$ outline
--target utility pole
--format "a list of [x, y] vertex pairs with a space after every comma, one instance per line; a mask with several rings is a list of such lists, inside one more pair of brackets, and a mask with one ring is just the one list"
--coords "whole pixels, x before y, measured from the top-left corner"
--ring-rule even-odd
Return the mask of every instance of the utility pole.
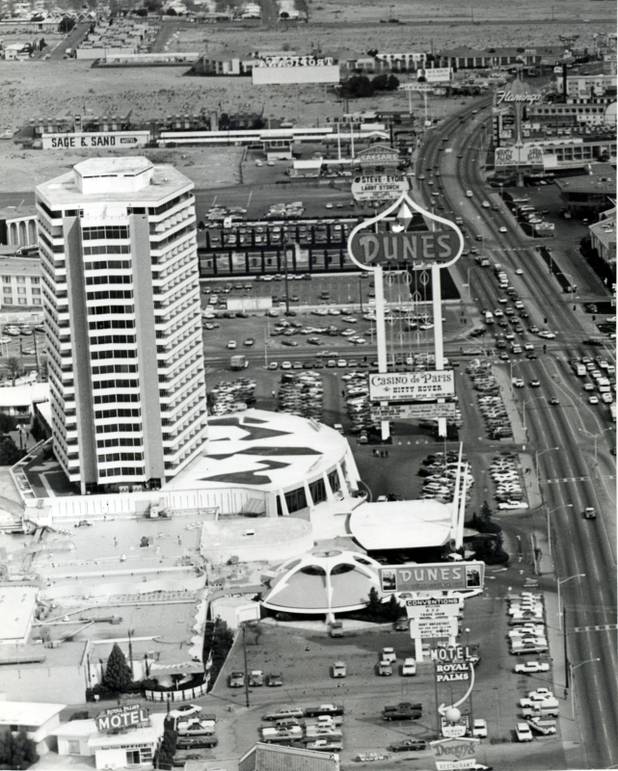
[[249, 684], [248, 680], [249, 676], [247, 661], [246, 638], [246, 622], [242, 622], [242, 627], [243, 656], [244, 666], [244, 677], [245, 697], [245, 701], [246, 707], [250, 707], [249, 692]]
[[566, 608], [563, 604], [562, 609], [562, 616], [563, 638], [564, 653], [565, 671], [565, 688], [568, 689], [569, 687], [569, 663], [568, 658], [567, 635], [566, 612]]

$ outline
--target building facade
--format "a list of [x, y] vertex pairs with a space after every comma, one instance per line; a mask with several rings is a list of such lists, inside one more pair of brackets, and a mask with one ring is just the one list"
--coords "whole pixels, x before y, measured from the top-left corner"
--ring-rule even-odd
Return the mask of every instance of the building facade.
[[90, 159], [77, 164], [72, 171], [36, 187], [42, 274], [43, 303], [48, 343], [48, 359], [54, 452], [70, 482], [80, 486], [80, 491], [122, 491], [160, 487], [198, 454], [206, 438], [206, 405], [195, 228], [195, 209], [192, 182], [171, 166], [154, 166], [144, 157]]
[[2, 294], [0, 298], [1, 307], [30, 307], [41, 306], [42, 302], [41, 287], [41, 268], [39, 259], [22, 257], [0, 257], [0, 281], [2, 288]]

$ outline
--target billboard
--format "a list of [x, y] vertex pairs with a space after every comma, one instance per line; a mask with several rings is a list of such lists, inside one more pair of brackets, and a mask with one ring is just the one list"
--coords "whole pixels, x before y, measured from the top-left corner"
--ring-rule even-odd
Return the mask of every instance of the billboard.
[[64, 133], [43, 134], [41, 138], [43, 149], [89, 149], [94, 148], [98, 149], [113, 148], [129, 149], [146, 146], [150, 138], [150, 131], [117, 131], [113, 132]]
[[97, 730], [102, 733], [113, 733], [123, 731], [129, 728], [136, 728], [150, 725], [150, 718], [148, 710], [144, 708], [141, 704], [129, 704], [104, 710], [96, 716], [95, 721]]
[[279, 64], [271, 65], [253, 66], [252, 71], [252, 85], [276, 85], [322, 83], [340, 83], [340, 69], [338, 64], [290, 65]]
[[439, 68], [417, 69], [417, 79], [424, 77], [426, 83], [439, 83], [451, 81], [453, 76], [453, 69], [450, 67], [437, 67]]
[[[369, 167], [398, 165], [399, 161], [399, 152], [388, 145], [381, 143], [377, 143], [369, 147], [356, 153], [354, 161], [362, 167]], [[406, 190], [409, 188], [406, 185]]]
[[397, 401], [434, 400], [441, 397], [454, 395], [454, 370], [440, 370], [438, 371], [424, 371], [404, 373], [375, 373], [369, 375], [369, 398], [373, 401]]
[[380, 175], [362, 175], [354, 178], [351, 185], [351, 192], [355, 201], [378, 201], [391, 200], [399, 197], [401, 194], [409, 189], [409, 184], [407, 179], [401, 175], [393, 174], [382, 174]]
[[380, 568], [380, 584], [382, 592], [416, 592], [453, 590], [458, 591], [474, 588], [482, 588], [484, 584], [484, 574], [485, 564], [479, 561], [463, 562], [452, 563], [445, 562], [388, 566]]
[[503, 104], [519, 104], [532, 105], [541, 101], [541, 94], [536, 92], [514, 93], [510, 90], [500, 90], [496, 92], [496, 106]]
[[496, 148], [494, 156], [494, 164], [496, 168], [517, 165], [543, 165], [543, 148], [539, 145], [528, 143], [517, 145]]

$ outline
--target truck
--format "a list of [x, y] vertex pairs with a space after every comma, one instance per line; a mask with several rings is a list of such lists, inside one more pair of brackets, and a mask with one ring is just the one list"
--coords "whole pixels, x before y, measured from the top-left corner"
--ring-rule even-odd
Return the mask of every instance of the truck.
[[244, 369], [248, 367], [249, 363], [247, 357], [243, 354], [237, 354], [230, 357], [230, 370], [236, 371]]
[[483, 319], [486, 324], [490, 325], [494, 323], [494, 316], [492, 312], [490, 311], [486, 311], [485, 310]]
[[506, 273], [507, 272], [501, 271], [497, 273], [497, 277], [500, 288], [504, 288], [508, 286], [508, 277]]
[[328, 633], [330, 638], [342, 637], [344, 636], [343, 625], [342, 621], [334, 620], [328, 623]]
[[304, 717], [333, 716], [340, 716], [344, 714], [344, 706], [339, 704], [326, 703], [316, 706], [310, 706], [303, 709]]
[[584, 363], [577, 361], [572, 361], [572, 368], [575, 374], [579, 377], [584, 377], [586, 374], [586, 368]]
[[422, 703], [401, 702], [396, 705], [388, 705], [384, 707], [382, 715], [383, 719], [388, 721], [397, 720], [410, 720], [419, 719], [422, 715]]

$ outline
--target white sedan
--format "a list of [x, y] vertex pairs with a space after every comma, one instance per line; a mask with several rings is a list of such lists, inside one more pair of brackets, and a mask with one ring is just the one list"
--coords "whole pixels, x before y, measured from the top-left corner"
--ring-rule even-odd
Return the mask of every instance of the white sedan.
[[524, 674], [528, 674], [542, 672], [547, 672], [550, 670], [550, 666], [548, 662], [543, 662], [536, 660], [531, 660], [526, 662], [515, 665], [514, 670], [515, 673]]
[[508, 230], [505, 226], [501, 226], [499, 229], [499, 232], [502, 233], [507, 233], [508, 231]]

